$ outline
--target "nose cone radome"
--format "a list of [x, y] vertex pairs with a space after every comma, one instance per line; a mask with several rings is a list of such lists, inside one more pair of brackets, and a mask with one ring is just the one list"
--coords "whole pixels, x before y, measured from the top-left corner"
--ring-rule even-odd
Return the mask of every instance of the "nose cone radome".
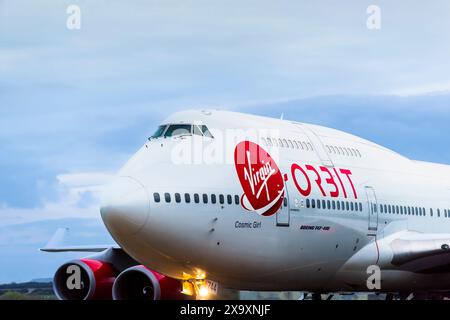
[[150, 211], [149, 204], [149, 196], [144, 186], [136, 180], [130, 177], [119, 177], [106, 187], [103, 193], [101, 209], [101, 215], [104, 222], [109, 231], [113, 236], [130, 235], [138, 233], [145, 224], [147, 220]]

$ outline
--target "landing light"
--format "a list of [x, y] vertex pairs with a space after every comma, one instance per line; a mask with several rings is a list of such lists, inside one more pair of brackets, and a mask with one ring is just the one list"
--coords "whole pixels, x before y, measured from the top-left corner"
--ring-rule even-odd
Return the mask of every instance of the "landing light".
[[207, 299], [210, 294], [208, 287], [206, 285], [202, 285], [201, 287], [200, 285], [199, 292], [199, 297], [202, 299]]

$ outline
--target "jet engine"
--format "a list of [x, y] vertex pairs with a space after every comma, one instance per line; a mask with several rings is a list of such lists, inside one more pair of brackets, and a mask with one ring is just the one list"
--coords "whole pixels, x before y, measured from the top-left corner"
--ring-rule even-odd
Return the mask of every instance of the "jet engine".
[[125, 269], [116, 279], [113, 286], [113, 299], [118, 300], [183, 300], [190, 298], [186, 295], [182, 294], [182, 283], [178, 280], [164, 276], [141, 265]]
[[109, 263], [93, 259], [81, 259], [79, 260], [74, 260], [61, 266], [54, 275], [53, 288], [56, 295], [60, 300], [102, 300], [111, 299], [112, 295], [112, 288], [116, 277], [119, 272]]

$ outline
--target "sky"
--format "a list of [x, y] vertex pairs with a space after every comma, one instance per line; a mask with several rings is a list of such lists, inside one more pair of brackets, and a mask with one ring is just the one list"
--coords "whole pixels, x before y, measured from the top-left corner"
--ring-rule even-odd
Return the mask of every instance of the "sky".
[[[103, 1], [0, 0], [0, 283], [52, 276], [59, 264], [79, 255], [42, 253], [38, 251], [59, 227], [70, 227], [67, 243], [73, 245], [112, 242], [99, 217], [98, 190], [145, 141], [159, 123], [172, 112], [190, 108], [220, 108], [278, 117], [329, 126], [350, 132], [384, 145], [411, 158], [449, 164], [450, 108], [450, 1], [438, 0], [428, 3], [413, 0], [383, 1], [370, 0], [314, 1], [287, 0], [207, 1], [203, 0]], [[368, 5], [378, 5], [381, 14], [380, 29], [372, 30], [367, 27]], [[80, 7], [80, 29], [67, 29], [67, 9], [71, 4]]]

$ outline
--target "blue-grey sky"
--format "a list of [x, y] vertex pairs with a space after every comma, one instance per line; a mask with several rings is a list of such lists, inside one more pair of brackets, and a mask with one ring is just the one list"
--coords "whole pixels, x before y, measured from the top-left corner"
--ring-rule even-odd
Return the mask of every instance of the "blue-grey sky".
[[[109, 238], [99, 219], [96, 195], [99, 184], [106, 181], [143, 142], [156, 125], [171, 112], [188, 108], [216, 107], [279, 117], [282, 112], [286, 118], [326, 125], [351, 132], [385, 145], [412, 158], [450, 164], [448, 141], [450, 134], [450, 25], [448, 1], [343, 1], [256, 0], [240, 1], [173, 0], [143, 1], [62, 1], [0, 0], [0, 282], [18, 281], [51, 276], [58, 265], [74, 255], [42, 254], [36, 250], [44, 245], [58, 227], [70, 227], [70, 244], [108, 242]], [[368, 5], [377, 4], [381, 10], [381, 30], [369, 30], [366, 25]], [[72, 3], [81, 8], [81, 30], [67, 30], [67, 8]]]

